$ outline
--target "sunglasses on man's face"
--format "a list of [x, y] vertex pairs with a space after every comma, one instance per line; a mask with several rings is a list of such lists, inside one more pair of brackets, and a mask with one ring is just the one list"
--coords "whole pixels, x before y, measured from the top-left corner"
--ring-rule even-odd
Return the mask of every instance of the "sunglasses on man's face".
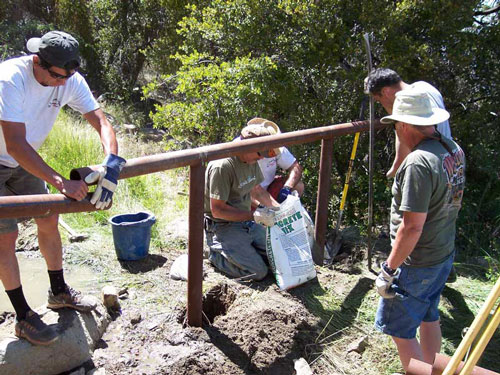
[[77, 71], [74, 71], [67, 75], [62, 75], [58, 73], [53, 71], [49, 68], [44, 69], [47, 70], [50, 76], [55, 79], [61, 79], [59, 80], [68, 79]]

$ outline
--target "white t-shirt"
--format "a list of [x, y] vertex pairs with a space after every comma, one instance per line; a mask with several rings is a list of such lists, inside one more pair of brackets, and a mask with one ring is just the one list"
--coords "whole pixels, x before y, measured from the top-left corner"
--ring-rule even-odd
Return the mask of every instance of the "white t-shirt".
[[265, 158], [258, 161], [260, 167], [264, 178], [264, 180], [260, 185], [265, 189], [267, 189], [274, 179], [278, 165], [282, 170], [288, 170], [296, 160], [296, 159], [290, 152], [286, 147], [281, 147], [281, 154], [275, 157], [271, 158]]
[[[428, 83], [424, 81], [417, 81], [410, 86], [416, 88], [422, 91], [427, 92], [431, 98], [431, 102], [435, 107], [440, 108], [446, 110], [443, 99], [441, 94], [435, 87]], [[448, 120], [444, 121], [444, 122], [437, 124], [437, 128], [440, 133], [445, 137], [451, 139], [451, 133], [450, 126]]]
[[[0, 64], [0, 120], [14, 122], [24, 123], [26, 130], [26, 141], [36, 150], [41, 146], [51, 130], [61, 108], [67, 104], [72, 108], [84, 114], [100, 107], [94, 98], [84, 78], [77, 72], [71, 78], [67, 79], [64, 85], [55, 87], [43, 86], [35, 78], [33, 71], [33, 56], [25, 56], [8, 60]], [[17, 167], [19, 163], [7, 153], [5, 141], [2, 132], [0, 132], [0, 164], [9, 167]]]

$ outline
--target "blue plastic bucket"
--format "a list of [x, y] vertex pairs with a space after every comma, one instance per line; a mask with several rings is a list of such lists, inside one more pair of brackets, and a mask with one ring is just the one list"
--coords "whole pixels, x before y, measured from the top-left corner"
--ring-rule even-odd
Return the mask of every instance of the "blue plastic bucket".
[[136, 213], [131, 213], [115, 215], [108, 220], [112, 226], [113, 239], [116, 253], [119, 260], [129, 261], [142, 259], [148, 255], [151, 236], [151, 228], [156, 220], [155, 216], [146, 212], [140, 212]]

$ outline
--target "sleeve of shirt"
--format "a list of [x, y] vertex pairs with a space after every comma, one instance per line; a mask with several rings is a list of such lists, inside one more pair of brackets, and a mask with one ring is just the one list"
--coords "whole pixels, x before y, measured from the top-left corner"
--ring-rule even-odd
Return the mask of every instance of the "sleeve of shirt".
[[280, 155], [277, 158], [277, 164], [280, 168], [284, 170], [288, 170], [296, 160], [296, 159], [286, 147], [282, 147], [282, 151]]
[[257, 164], [256, 173], [255, 171], [256, 177], [256, 185], [259, 184], [260, 184], [264, 181], [264, 177], [261, 169], [258, 163], [255, 164]]
[[229, 198], [230, 189], [231, 185], [231, 177], [229, 173], [224, 169], [220, 167], [215, 167], [210, 170], [208, 175], [209, 181], [209, 186], [210, 192], [209, 197], [215, 199], [221, 200], [226, 202]]
[[424, 165], [411, 163], [406, 166], [402, 183], [402, 193], [400, 209], [401, 211], [405, 211], [422, 213], [426, 213], [428, 210], [432, 193], [432, 179], [429, 170]]
[[0, 120], [5, 121], [25, 123], [25, 119], [23, 109], [24, 96], [21, 89], [10, 82], [0, 81]]
[[85, 114], [99, 108], [99, 105], [93, 96], [87, 83], [83, 77], [79, 73], [75, 73], [74, 77], [75, 77], [73, 93], [71, 99], [67, 104], [72, 108], [82, 114]]

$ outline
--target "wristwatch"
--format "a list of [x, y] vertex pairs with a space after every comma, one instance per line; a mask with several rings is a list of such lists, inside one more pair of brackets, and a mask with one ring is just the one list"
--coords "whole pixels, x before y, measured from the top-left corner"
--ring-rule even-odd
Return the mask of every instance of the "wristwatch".
[[385, 272], [392, 276], [397, 270], [398, 269], [393, 269], [389, 267], [386, 261], [385, 260], [382, 264], [382, 268], [383, 268]]

